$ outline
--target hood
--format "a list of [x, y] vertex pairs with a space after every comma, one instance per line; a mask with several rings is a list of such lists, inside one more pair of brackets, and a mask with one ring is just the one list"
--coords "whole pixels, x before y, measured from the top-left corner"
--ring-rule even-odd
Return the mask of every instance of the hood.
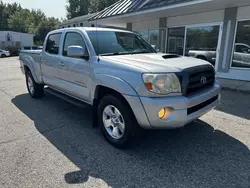
[[205, 65], [209, 65], [212, 66], [210, 63], [203, 60], [198, 59], [189, 57], [184, 57], [170, 54], [156, 53], [151, 53], [147, 54], [134, 54], [124, 55], [106, 56], [102, 56], [103, 59], [106, 60], [110, 61], [114, 63], [119, 63], [126, 64], [130, 66], [140, 67], [146, 71], [151, 72], [180, 72], [185, 69], [192, 67]]

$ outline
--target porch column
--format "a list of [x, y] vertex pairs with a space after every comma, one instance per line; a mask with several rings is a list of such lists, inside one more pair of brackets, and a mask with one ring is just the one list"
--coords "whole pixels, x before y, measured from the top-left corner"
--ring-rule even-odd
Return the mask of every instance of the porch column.
[[160, 32], [159, 36], [159, 39], [162, 51], [163, 52], [165, 53], [166, 51], [166, 37], [167, 29], [166, 31], [167, 27], [167, 18], [165, 17], [161, 17], [163, 18], [159, 18], [159, 29], [163, 29], [158, 31]]
[[132, 31], [132, 23], [126, 23], [126, 26], [127, 30]]
[[220, 51], [219, 55], [218, 68], [218, 72], [229, 72], [231, 61], [232, 51], [234, 43], [234, 37], [236, 25], [237, 12], [237, 8], [236, 7], [234, 8], [229, 8], [225, 9], [225, 13], [224, 17], [223, 28], [221, 43]]

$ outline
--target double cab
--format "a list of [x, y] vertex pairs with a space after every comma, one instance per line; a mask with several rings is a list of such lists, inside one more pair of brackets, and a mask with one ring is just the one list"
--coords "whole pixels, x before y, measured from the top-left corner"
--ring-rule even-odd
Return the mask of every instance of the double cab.
[[69, 28], [56, 30], [49, 33], [46, 38], [42, 50], [21, 50], [20, 55], [21, 70], [25, 74], [27, 87], [30, 96], [34, 98], [41, 98], [46, 90], [59, 96], [65, 99], [72, 99], [72, 101], [91, 105], [93, 110], [93, 124], [99, 126], [106, 140], [117, 147], [123, 147], [130, 143], [142, 128], [147, 129], [168, 129], [179, 128], [195, 120], [215, 107], [219, 103], [220, 95], [220, 84], [216, 81], [214, 67], [209, 63], [204, 60], [170, 54], [159, 53], [138, 34], [124, 30], [104, 28], [88, 28], [81, 27], [77, 28]]

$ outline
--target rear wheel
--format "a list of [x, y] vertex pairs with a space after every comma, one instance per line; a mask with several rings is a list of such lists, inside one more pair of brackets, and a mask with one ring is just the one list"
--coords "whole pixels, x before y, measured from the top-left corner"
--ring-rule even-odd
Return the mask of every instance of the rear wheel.
[[7, 56], [4, 54], [1, 55], [2, 59], [3, 58]]
[[27, 71], [26, 74], [26, 82], [27, 88], [29, 93], [32, 98], [39, 98], [43, 96], [44, 94], [44, 86], [40, 84], [37, 84], [34, 79], [30, 71]]
[[102, 98], [98, 106], [98, 122], [102, 132], [106, 140], [110, 143], [116, 147], [121, 148], [128, 146], [131, 142], [135, 136], [138, 130], [138, 125], [136, 120], [135, 119], [134, 115], [129, 107], [120, 97], [111, 95], [107, 95]]

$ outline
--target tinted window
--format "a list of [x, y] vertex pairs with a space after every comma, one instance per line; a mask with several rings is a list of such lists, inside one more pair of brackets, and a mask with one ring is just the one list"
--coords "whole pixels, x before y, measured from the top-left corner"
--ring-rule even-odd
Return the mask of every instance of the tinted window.
[[23, 49], [26, 50], [30, 50], [31, 48], [32, 47], [24, 46]]
[[66, 56], [67, 56], [67, 53], [68, 47], [74, 45], [74, 46], [78, 46], [85, 47], [85, 44], [83, 39], [81, 35], [77, 33], [70, 32], [66, 34], [64, 42], [63, 55]]
[[95, 49], [96, 53], [96, 54], [107, 55], [125, 54], [140, 53], [155, 53], [155, 51], [147, 42], [137, 35], [136, 35], [132, 33], [125, 32], [105, 31], [90, 31], [89, 30], [88, 35]]
[[53, 34], [48, 37], [45, 51], [52, 54], [58, 54], [59, 52], [60, 41], [61, 35], [60, 33], [56, 34]]
[[34, 47], [33, 45], [32, 50], [38, 50], [39, 48], [35, 46]]

